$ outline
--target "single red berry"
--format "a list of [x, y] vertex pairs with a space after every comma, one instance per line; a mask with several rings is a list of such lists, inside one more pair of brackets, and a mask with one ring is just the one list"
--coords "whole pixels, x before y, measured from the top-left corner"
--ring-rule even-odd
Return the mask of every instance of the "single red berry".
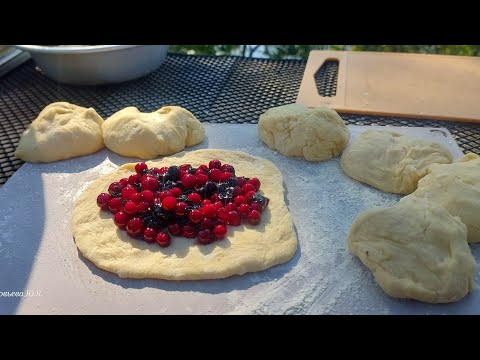
[[188, 171], [184, 170], [180, 170], [180, 172], [178, 177], [181, 181], [182, 180], [184, 176], [188, 174]]
[[234, 197], [234, 203], [238, 206], [239, 206], [245, 202], [245, 197], [241, 195]]
[[132, 174], [134, 175], [129, 176], [128, 181], [129, 184], [133, 186], [133, 185], [138, 184], [141, 182], [141, 175], [137, 174]]
[[248, 191], [245, 195], [245, 202], [247, 203], [251, 203], [254, 195], [255, 195], [256, 192], [254, 191]]
[[250, 185], [247, 181], [247, 185], [246, 183], [242, 188], [242, 191], [244, 195], [251, 191], [254, 191], [255, 193], [255, 188], [251, 183]]
[[224, 174], [223, 172], [220, 178], [221, 183], [222, 182], [226, 182], [232, 178], [233, 178], [234, 175], [232, 173], [226, 172]]
[[123, 212], [121, 211], [119, 212], [117, 212], [114, 216], [114, 222], [116, 225], [118, 227], [122, 229], [126, 228], [127, 222], [132, 218]]
[[228, 214], [228, 224], [233, 225], [231, 226], [236, 226], [240, 225], [241, 221], [241, 219], [240, 214], [236, 211], [230, 211]]
[[242, 195], [242, 191], [241, 187], [237, 185], [238, 186], [234, 186], [233, 191], [233, 192], [232, 196], [234, 197], [238, 197], [236, 196]]
[[159, 174], [163, 174], [167, 172], [168, 171], [168, 167], [163, 167], [159, 169], [158, 172]]
[[205, 200], [202, 200], [201, 205], [203, 206], [212, 204], [211, 203], [211, 201], [207, 199], [203, 199]]
[[109, 210], [114, 214], [122, 210], [122, 199], [120, 198], [111, 198], [108, 203]]
[[217, 217], [222, 220], [227, 221], [228, 221], [228, 213], [223, 207], [219, 209], [218, 209], [217, 213]]
[[145, 162], [140, 162], [135, 165], [135, 170], [137, 174], [141, 174], [143, 171], [148, 169], [148, 167]]
[[224, 239], [227, 233], [227, 230], [225, 226], [223, 225], [216, 225], [214, 228], [213, 232], [216, 240], [220, 240]]
[[170, 190], [173, 195], [173, 197], [177, 198], [178, 197], [182, 195], [182, 191], [181, 189], [177, 187], [174, 187]]
[[219, 197], [217, 193], [215, 193], [210, 197], [210, 201], [213, 203], [215, 203], [219, 201]]
[[181, 203], [177, 203], [176, 209], [175, 212], [177, 216], [183, 216], [185, 214], [187, 206], [188, 206], [187, 203], [183, 202], [179, 202]]
[[138, 210], [137, 208], [137, 204], [135, 202], [131, 201], [127, 201], [124, 206], [123, 209], [124, 212], [129, 215], [133, 215], [132, 216], [136, 214]]
[[155, 194], [150, 190], [144, 190], [141, 192], [142, 200], [148, 203], [153, 204], [155, 198]]
[[208, 182], [209, 178], [207, 175], [203, 174], [200, 174], [195, 177], [195, 185], [196, 187], [200, 187], [204, 185]]
[[143, 233], [144, 226], [144, 222], [141, 218], [135, 217], [127, 222], [126, 229], [128, 234], [134, 237], [135, 237]]
[[186, 174], [182, 179], [182, 184], [185, 189], [189, 188], [193, 188], [195, 185], [196, 178], [194, 175], [190, 174]]
[[162, 200], [167, 197], [173, 197], [173, 193], [169, 190], [163, 190], [165, 191], [161, 191], [157, 196], [160, 200]]
[[205, 245], [210, 243], [212, 242], [211, 235], [211, 231], [208, 229], [204, 229], [199, 231], [197, 237], [197, 241], [201, 244]]
[[176, 209], [177, 205], [177, 200], [176, 198], [172, 196], [167, 196], [169, 197], [165, 197], [162, 201], [162, 208], [168, 211], [173, 211]]
[[218, 160], [211, 160], [209, 163], [209, 169], [221, 169], [221, 162]]
[[260, 188], [261, 184], [259, 179], [257, 178], [252, 178], [247, 181], [247, 184], [252, 184], [250, 185], [254, 186], [254, 187], [257, 192]]
[[246, 217], [250, 213], [252, 209], [251, 208], [248, 204], [244, 203], [239, 206], [238, 211], [239, 212], [241, 216]]
[[243, 176], [241, 177], [237, 177], [237, 184], [239, 187], [243, 187], [247, 182], [247, 181]]
[[208, 204], [201, 208], [201, 210], [203, 214], [206, 218], [215, 218], [217, 214], [217, 209], [214, 205]]
[[227, 212], [236, 211], [237, 213], [238, 209], [238, 208], [235, 203], [230, 202], [225, 205], [225, 209]]
[[159, 186], [159, 182], [158, 181], [154, 176], [148, 174], [148, 175], [143, 176], [141, 182], [142, 190], [149, 190], [153, 192], [158, 190]]
[[179, 166], [180, 170], [183, 170], [187, 171], [191, 169], [193, 167], [189, 164], [183, 164]]
[[137, 193], [135, 193], [130, 196], [130, 200], [136, 203], [136, 204], [140, 203], [143, 199], [143, 197], [141, 193], [135, 192]]
[[217, 201], [213, 204], [217, 209], [217, 210], [223, 207], [223, 206], [222, 202], [218, 201]]
[[233, 166], [228, 164], [223, 164], [221, 167], [222, 172], [226, 172], [230, 173], [235, 174], [235, 170]]
[[160, 247], [166, 247], [170, 245], [171, 241], [170, 235], [166, 232], [159, 232], [156, 236], [155, 240]]
[[144, 214], [145, 213], [149, 210], [150, 206], [150, 204], [144, 201], [142, 201], [137, 205], [137, 209], [138, 213]]
[[197, 193], [194, 192], [188, 195], [188, 200], [194, 203], [200, 203], [202, 200], [201, 196]]
[[248, 214], [247, 218], [249, 223], [253, 225], [256, 225], [260, 223], [261, 221], [261, 216], [260, 212], [256, 211], [257, 210], [253, 210]]
[[122, 186], [122, 190], [125, 187], [129, 184], [128, 179], [129, 178], [123, 178], [119, 180], [119, 184]]
[[129, 185], [126, 186], [126, 187], [122, 189], [121, 194], [121, 198], [125, 200], [130, 200], [130, 199], [132, 195], [137, 193], [137, 191], [133, 186]]
[[211, 171], [210, 169], [209, 178], [214, 182], [219, 182], [221, 181], [221, 177], [223, 173], [222, 173], [220, 169], [214, 168]]
[[108, 209], [109, 203], [109, 202], [111, 199], [111, 198], [110, 194], [106, 193], [102, 193], [97, 196], [97, 205], [103, 210], [104, 210]]
[[160, 173], [160, 169], [156, 167], [152, 167], [154, 168], [150, 168], [150, 173], [155, 176], [156, 175]]
[[157, 235], [157, 231], [155, 229], [151, 228], [146, 228], [143, 232], [143, 236], [144, 240], [148, 242], [152, 242], [155, 241]]
[[198, 169], [203, 171], [205, 173], [209, 171], [209, 167], [207, 165], [203, 164], [199, 166]]
[[203, 220], [204, 216], [202, 212], [203, 211], [201, 211], [197, 209], [193, 209], [189, 214], [189, 220], [194, 223], [198, 223]]
[[212, 219], [206, 218], [204, 218], [201, 222], [200, 226], [202, 230], [203, 229], [210, 229], [214, 226], [213, 225]]
[[206, 175], [207, 171], [208, 173], [208, 167], [206, 171], [202, 169], [201, 170], [200, 168], [196, 170], [194, 174], [196, 176], [194, 177], [201, 175]]
[[114, 182], [109, 185], [108, 192], [110, 195], [114, 196], [115, 193], [121, 193], [121, 190], [125, 187], [118, 182]]
[[257, 202], [252, 202], [250, 205], [251, 209], [260, 212], [258, 213], [262, 213], [263, 212], [263, 208], [262, 205]]
[[175, 236], [179, 236], [180, 235], [182, 231], [181, 226], [177, 223], [176, 223], [169, 225], [168, 228], [169, 233]]
[[183, 226], [182, 229], [182, 235], [187, 238], [195, 238], [197, 233], [196, 229], [192, 226], [187, 224], [188, 225]]

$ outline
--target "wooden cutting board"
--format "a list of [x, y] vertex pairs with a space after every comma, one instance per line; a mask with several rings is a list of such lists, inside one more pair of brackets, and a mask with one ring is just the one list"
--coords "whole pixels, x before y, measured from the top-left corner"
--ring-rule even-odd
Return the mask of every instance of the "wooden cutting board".
[[[296, 102], [312, 107], [317, 106], [328, 106], [340, 112], [358, 113], [362, 114], [393, 115], [418, 118], [435, 118], [454, 121], [480, 122], [480, 57], [393, 53], [326, 51], [312, 51], [309, 56], [302, 82]], [[332, 97], [320, 96], [317, 90], [314, 75], [326, 61], [338, 61], [339, 65], [336, 95]]]

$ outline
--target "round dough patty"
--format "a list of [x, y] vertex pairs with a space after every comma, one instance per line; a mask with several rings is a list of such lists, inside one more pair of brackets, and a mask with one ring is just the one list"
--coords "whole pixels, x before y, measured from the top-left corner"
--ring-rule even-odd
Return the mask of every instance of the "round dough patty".
[[451, 163], [453, 159], [449, 151], [440, 144], [430, 141], [415, 138], [390, 131], [367, 130], [351, 143], [343, 153], [341, 159], [341, 167], [346, 174], [354, 179], [365, 183], [386, 192], [401, 194], [408, 194], [416, 190], [419, 179], [426, 175], [428, 166], [434, 163]]
[[205, 136], [205, 130], [200, 122], [192, 113], [185, 109], [177, 106], [165, 106], [151, 113], [142, 113], [135, 107], [127, 107], [115, 113], [106, 120], [102, 126], [103, 136], [106, 147], [122, 156], [150, 159], [162, 156], [174, 154], [182, 150], [187, 146], [192, 146], [202, 142]]
[[426, 198], [436, 202], [446, 208], [452, 216], [458, 216], [467, 227], [468, 232], [467, 237], [470, 243], [480, 242], [480, 221], [479, 217], [480, 211], [480, 157], [475, 154], [471, 153], [451, 164], [433, 164], [428, 169], [428, 174], [419, 181], [417, 190], [411, 196]]
[[136, 239], [132, 239], [125, 231], [117, 229], [111, 213], [99, 210], [96, 204], [96, 197], [107, 189], [109, 184], [134, 173], [134, 164], [128, 164], [94, 181], [85, 191], [76, 202], [73, 213], [73, 231], [75, 242], [82, 254], [100, 268], [115, 273], [124, 278], [153, 278], [175, 280], [217, 279], [262, 270], [287, 261], [294, 255], [297, 245], [297, 239], [292, 220], [284, 200], [283, 177], [278, 168], [269, 161], [236, 151], [214, 150], [209, 149], [179, 154], [147, 165], [161, 167], [188, 163], [195, 167], [214, 159], [233, 165], [239, 175], [259, 178], [262, 183], [261, 190], [270, 200], [269, 204], [262, 215], [262, 223], [256, 226], [242, 225], [237, 227], [228, 226], [227, 239], [203, 246], [196, 244], [196, 240], [173, 236], [171, 246], [164, 248]]
[[467, 230], [465, 225], [457, 218], [450, 215], [445, 208], [431, 201], [414, 197], [406, 197], [394, 206], [368, 210], [359, 216], [352, 225], [348, 239], [349, 250], [355, 255], [371, 270], [376, 280], [384, 291], [391, 297], [415, 299], [431, 303], [444, 303], [457, 301], [473, 289], [476, 264], [467, 243]]
[[348, 143], [350, 136], [349, 130], [342, 119], [334, 110], [324, 107], [312, 108], [312, 109], [300, 104], [290, 104], [269, 109], [259, 117], [258, 128], [260, 139], [272, 149], [275, 150], [286, 156], [297, 157], [303, 157], [309, 161], [321, 161], [330, 159], [336, 157], [344, 150]]
[[104, 144], [101, 127], [103, 120], [96, 112], [93, 108], [86, 108], [65, 102], [57, 102], [48, 105], [43, 109], [22, 135], [18, 146], [15, 152], [15, 156], [25, 161], [37, 163], [38, 162], [52, 162], [90, 154], [104, 148]]

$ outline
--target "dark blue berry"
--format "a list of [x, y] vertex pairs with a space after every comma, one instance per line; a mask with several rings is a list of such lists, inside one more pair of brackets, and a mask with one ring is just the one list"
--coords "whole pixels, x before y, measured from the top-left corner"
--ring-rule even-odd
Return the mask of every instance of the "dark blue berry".
[[167, 175], [171, 176], [173, 178], [171, 179], [176, 181], [180, 173], [180, 168], [177, 166], [170, 166], [167, 171]]
[[257, 194], [256, 192], [252, 198], [252, 201], [258, 203], [264, 208], [268, 205], [269, 201], [270, 200], [266, 197], [257, 192]]

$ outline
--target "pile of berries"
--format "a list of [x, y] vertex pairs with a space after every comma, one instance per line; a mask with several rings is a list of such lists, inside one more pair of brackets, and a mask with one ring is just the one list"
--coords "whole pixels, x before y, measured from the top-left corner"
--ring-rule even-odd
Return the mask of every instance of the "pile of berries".
[[136, 173], [127, 178], [111, 183], [107, 192], [97, 195], [97, 205], [103, 210], [109, 210], [114, 216], [113, 220], [118, 227], [127, 231], [130, 236], [140, 238], [151, 243], [155, 242], [163, 248], [171, 244], [171, 235], [197, 239], [198, 244], [208, 244], [217, 240], [223, 240], [227, 233], [227, 225], [238, 226], [244, 221], [254, 226], [261, 222], [261, 215], [270, 200], [259, 193], [261, 184], [259, 179], [236, 176], [234, 166], [227, 164], [223, 164], [218, 160], [211, 160], [208, 165], [200, 165], [197, 169], [188, 164], [158, 168], [149, 168], [144, 162], [136, 164], [135, 169]]

